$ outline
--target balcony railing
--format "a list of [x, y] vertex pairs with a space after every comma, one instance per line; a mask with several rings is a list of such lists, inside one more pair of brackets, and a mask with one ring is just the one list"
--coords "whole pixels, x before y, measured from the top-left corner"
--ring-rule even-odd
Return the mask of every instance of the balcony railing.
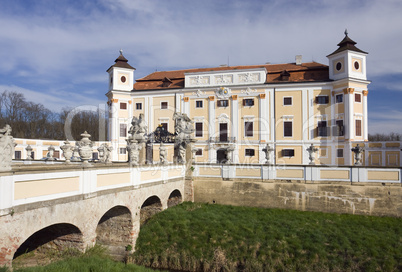
[[209, 138], [209, 142], [214, 143], [234, 143], [236, 142], [236, 138], [234, 137], [224, 137], [220, 136], [222, 137], [211, 137]]
[[345, 134], [345, 126], [334, 126], [333, 129], [333, 136], [344, 136]]

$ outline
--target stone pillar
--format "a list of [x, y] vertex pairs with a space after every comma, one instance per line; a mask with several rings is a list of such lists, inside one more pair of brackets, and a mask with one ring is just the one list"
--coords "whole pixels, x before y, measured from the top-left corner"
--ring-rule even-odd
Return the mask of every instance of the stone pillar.
[[139, 155], [139, 165], [144, 165], [146, 162], [146, 142], [141, 142], [137, 144], [140, 146]]
[[354, 101], [353, 97], [354, 89], [352, 88], [346, 88], [345, 90], [344, 88], [345, 112], [345, 117], [344, 122], [345, 120], [346, 129], [345, 138], [350, 140], [354, 138]]
[[368, 141], [368, 119], [367, 98], [368, 92], [369, 91], [365, 90], [363, 92], [363, 136], [365, 141]]

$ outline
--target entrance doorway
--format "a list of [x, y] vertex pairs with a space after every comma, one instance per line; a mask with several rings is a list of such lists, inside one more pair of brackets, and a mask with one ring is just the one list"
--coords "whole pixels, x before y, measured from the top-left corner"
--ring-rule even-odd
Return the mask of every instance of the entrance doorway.
[[226, 154], [226, 150], [224, 149], [218, 149], [217, 152], [217, 163], [225, 163], [227, 161]]

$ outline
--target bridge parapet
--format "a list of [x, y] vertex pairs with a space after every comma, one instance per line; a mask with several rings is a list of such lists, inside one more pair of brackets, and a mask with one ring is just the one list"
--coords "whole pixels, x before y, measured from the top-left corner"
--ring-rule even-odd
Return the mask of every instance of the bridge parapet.
[[185, 166], [173, 164], [160, 166], [161, 165], [155, 165], [131, 166], [127, 163], [115, 163], [111, 165], [95, 165], [92, 167], [83, 167], [79, 165], [67, 165], [63, 164], [45, 165], [14, 165], [12, 171], [5, 172], [1, 173], [0, 180], [0, 216], [11, 213], [13, 213], [13, 208], [21, 205], [39, 203], [45, 201], [59, 199], [67, 197], [79, 197], [86, 198], [92, 195], [106, 190], [123, 188], [127, 187], [138, 188], [142, 186], [147, 186], [156, 183], [165, 183], [171, 180], [184, 179], [185, 175]]
[[272, 165], [250, 164], [209, 164], [197, 163], [193, 164], [194, 170], [194, 176], [199, 177], [214, 177], [226, 179], [256, 179], [277, 181], [292, 180], [308, 183], [334, 181], [357, 183], [361, 183], [365, 182], [370, 183], [376, 182], [387, 183], [402, 183], [402, 168], [398, 167], [391, 167], [349, 166], [335, 167], [319, 165]]

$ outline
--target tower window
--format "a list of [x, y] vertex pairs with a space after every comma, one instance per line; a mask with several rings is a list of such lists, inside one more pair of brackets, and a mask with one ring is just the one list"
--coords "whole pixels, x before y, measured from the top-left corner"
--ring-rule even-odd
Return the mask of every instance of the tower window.
[[196, 123], [195, 124], [195, 130], [196, 128], [195, 135], [197, 137], [203, 137], [203, 124], [202, 122], [198, 122]]
[[254, 99], [243, 99], [243, 106], [254, 106]]
[[343, 158], [343, 149], [337, 149], [337, 157], [339, 158]]
[[339, 61], [336, 65], [336, 70], [339, 71], [342, 69], [342, 63], [340, 62]]
[[125, 109], [123, 110], [127, 109], [127, 103], [120, 103], [120, 109]]
[[136, 110], [142, 110], [142, 103], [136, 103]]
[[356, 136], [362, 136], [361, 127], [361, 120], [355, 120], [356, 132]]
[[217, 102], [217, 106], [220, 107], [228, 107], [229, 102], [227, 101], [229, 100], [218, 100]]
[[316, 96], [316, 99], [315, 100], [317, 104], [328, 104], [329, 102], [329, 97], [327, 96]]
[[127, 124], [120, 124], [120, 137], [126, 137], [127, 135]]
[[255, 149], [245, 149], [245, 156], [255, 156]]
[[284, 121], [284, 137], [290, 137], [294, 136], [292, 134], [292, 121]]
[[358, 61], [355, 61], [354, 64], [354, 68], [357, 70], [359, 70], [360, 66]]
[[202, 149], [200, 148], [198, 149], [197, 150], [195, 154], [197, 156], [202, 156], [203, 154]]
[[284, 97], [283, 100], [283, 105], [292, 105], [292, 97]]
[[253, 122], [248, 122], [250, 121], [244, 123], [245, 127], [245, 137], [253, 137]]
[[343, 101], [343, 94], [337, 94], [336, 97], [336, 103], [342, 103]]
[[126, 77], [125, 76], [121, 76], [121, 82], [124, 83], [126, 82]]
[[294, 149], [284, 149], [281, 151], [282, 157], [294, 157]]
[[167, 109], [168, 107], [168, 102], [161, 102], [161, 109]]
[[355, 102], [361, 102], [361, 94], [357, 93], [355, 93]]
[[196, 103], [196, 108], [203, 108], [203, 101], [201, 100], [197, 100]]

